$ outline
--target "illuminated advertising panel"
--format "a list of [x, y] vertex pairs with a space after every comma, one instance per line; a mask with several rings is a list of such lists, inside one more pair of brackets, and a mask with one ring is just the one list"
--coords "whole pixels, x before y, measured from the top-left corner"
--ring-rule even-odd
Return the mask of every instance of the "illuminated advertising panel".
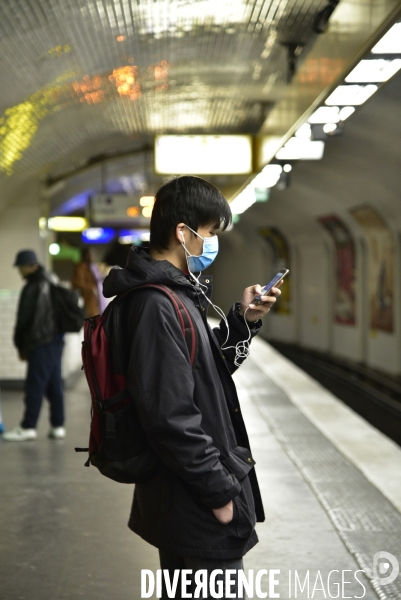
[[248, 174], [252, 172], [252, 137], [247, 135], [160, 135], [155, 138], [155, 171], [160, 174], [193, 174], [197, 175], [218, 174]]

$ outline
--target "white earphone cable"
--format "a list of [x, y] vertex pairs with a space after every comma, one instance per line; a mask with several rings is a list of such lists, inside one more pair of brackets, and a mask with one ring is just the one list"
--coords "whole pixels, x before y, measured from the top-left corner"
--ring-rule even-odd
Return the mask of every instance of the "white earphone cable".
[[248, 332], [248, 338], [239, 342], [234, 346], [225, 346], [229, 338], [229, 327], [227, 318], [222, 309], [216, 305], [210, 300], [202, 289], [202, 287], [207, 288], [204, 284], [202, 284], [196, 276], [189, 271], [190, 276], [195, 280], [199, 287], [199, 290], [218, 315], [223, 319], [227, 329], [227, 335], [225, 340], [221, 347], [222, 350], [234, 349], [236, 352], [234, 360], [235, 366], [239, 367], [246, 361], [250, 353], [250, 348], [251, 332], [247, 321], [245, 317], [249, 307], [246, 308], [243, 316]]
[[182, 230], [180, 235], [183, 239], [182, 245], [184, 249], [187, 261], [188, 270], [189, 274], [196, 283], [199, 290], [218, 315], [223, 319], [227, 329], [227, 335], [225, 340], [221, 347], [222, 350], [234, 349], [236, 352], [234, 360], [235, 366], [239, 367], [246, 361], [250, 353], [250, 348], [251, 332], [246, 318], [246, 314], [249, 308], [249, 305], [246, 309], [243, 316], [248, 332], [248, 338], [239, 342], [234, 346], [224, 347], [229, 338], [229, 325], [226, 316], [221, 308], [214, 304], [207, 296], [203, 290], [202, 287], [207, 289], [207, 286], [201, 283], [197, 277], [190, 271], [188, 263], [188, 256], [191, 256], [185, 245], [185, 240]]

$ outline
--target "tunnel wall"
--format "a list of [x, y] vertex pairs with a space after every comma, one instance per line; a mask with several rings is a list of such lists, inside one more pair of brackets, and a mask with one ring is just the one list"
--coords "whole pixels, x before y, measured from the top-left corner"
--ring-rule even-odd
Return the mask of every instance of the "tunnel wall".
[[[401, 122], [398, 117], [401, 92], [401, 76], [397, 75], [347, 121], [343, 135], [327, 139], [324, 160], [294, 163], [289, 186], [286, 190], [273, 189], [268, 202], [255, 204], [241, 216], [232, 233], [221, 236], [221, 253], [211, 270], [215, 277], [215, 301], [226, 308], [245, 286], [255, 283], [266, 284], [277, 271], [272, 253], [265, 250], [266, 242], [261, 235], [261, 228], [274, 228], [280, 231], [290, 247], [289, 265], [292, 289], [291, 313], [287, 315], [271, 312], [265, 319], [262, 335], [267, 339], [296, 343], [303, 347], [318, 350], [362, 363], [393, 375], [401, 375], [401, 217], [399, 141], [401, 137]], [[338, 218], [349, 233], [354, 245], [355, 261], [355, 324], [343, 324], [336, 321], [334, 309], [337, 282], [336, 273], [339, 264], [333, 239], [319, 220], [331, 216]], [[380, 300], [384, 307], [392, 303], [393, 322], [388, 331], [372, 320], [372, 276], [379, 295], [382, 288], [377, 284], [379, 273], [374, 271], [376, 246], [384, 236], [387, 240], [381, 255], [382, 264], [388, 265], [385, 282], [390, 279], [392, 290]], [[354, 212], [364, 208], [371, 212], [377, 222], [372, 230], [366, 229], [356, 217]], [[235, 235], [235, 244], [229, 237]]]
[[[261, 336], [267, 339], [299, 344], [303, 347], [332, 354], [339, 357], [365, 363], [373, 368], [395, 375], [401, 374], [400, 357], [400, 329], [398, 308], [401, 294], [396, 294], [395, 303], [395, 325], [393, 334], [369, 328], [366, 286], [362, 269], [369, 257], [363, 255], [364, 244], [358, 244], [357, 261], [360, 265], [356, 282], [357, 312], [355, 326], [343, 325], [334, 322], [332, 292], [335, 283], [333, 259], [327, 241], [317, 238], [307, 243], [293, 244], [291, 264], [292, 282], [291, 315], [281, 315], [272, 311], [265, 318]], [[249, 243], [247, 236], [243, 236], [242, 243], [237, 232], [236, 249], [223, 238], [221, 255], [213, 270], [215, 281], [215, 302], [226, 309], [231, 305], [233, 300], [239, 300], [243, 289], [250, 284], [258, 283], [262, 285], [268, 281], [275, 272], [273, 263], [268, 254], [256, 244]], [[248, 261], [245, 253], [241, 253], [240, 247], [247, 249]]]
[[30, 180], [9, 199], [0, 214], [0, 289], [17, 290], [21, 288], [21, 279], [17, 270], [13, 266], [16, 253], [22, 249], [31, 249], [35, 250], [40, 261], [44, 264], [47, 258], [45, 244], [39, 235], [38, 222], [40, 215], [40, 207], [39, 184], [38, 180]]
[[[18, 250], [29, 248], [36, 251], [39, 261], [46, 266], [48, 262], [47, 245], [48, 241], [43, 240], [39, 235], [38, 222], [41, 213], [39, 181], [31, 181], [20, 189], [13, 199], [8, 201], [0, 214], [0, 330], [1, 334], [0, 357], [0, 382], [20, 381], [25, 378], [26, 363], [20, 361], [12, 341], [19, 294], [23, 284], [17, 269], [13, 267], [15, 256]], [[63, 377], [67, 378], [81, 367], [81, 334], [67, 334], [65, 338], [65, 345], [62, 368]]]
[[[401, 135], [401, 122], [398, 117], [401, 92], [401, 75], [397, 75], [345, 122], [344, 135], [327, 139], [324, 160], [294, 163], [289, 187], [283, 190], [273, 189], [268, 202], [255, 204], [243, 214], [233, 230], [220, 237], [220, 255], [210, 271], [216, 277], [214, 300], [226, 310], [234, 301], [239, 299], [244, 288], [255, 283], [266, 284], [278, 267], [272, 249], [261, 234], [261, 228], [276, 228], [288, 243], [291, 290], [288, 314], [273, 311], [266, 317], [262, 335], [267, 339], [296, 343], [302, 346], [360, 362], [394, 375], [401, 375], [401, 215], [399, 142]], [[19, 275], [12, 266], [15, 254], [21, 248], [31, 247], [37, 251], [41, 261], [46, 263], [46, 243], [40, 238], [37, 223], [40, 213], [40, 182], [28, 181], [7, 203], [0, 215], [0, 290], [17, 291], [21, 286]], [[373, 211], [381, 225], [375, 233], [377, 240], [382, 234], [390, 239], [392, 260], [390, 277], [392, 285], [393, 322], [388, 329], [372, 324], [370, 283], [375, 241], [354, 213], [361, 206]], [[320, 220], [332, 216], [339, 219], [351, 236], [355, 253], [355, 323], [342, 325], [335, 317], [336, 272], [338, 259], [333, 239], [322, 225]]]

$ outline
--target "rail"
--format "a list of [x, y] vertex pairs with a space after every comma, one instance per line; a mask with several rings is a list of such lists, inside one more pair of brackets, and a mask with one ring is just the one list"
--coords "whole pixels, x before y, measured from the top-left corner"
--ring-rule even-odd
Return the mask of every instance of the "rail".
[[315, 379], [374, 426], [401, 446], [401, 380], [373, 370], [359, 363], [355, 363], [312, 350], [306, 350], [298, 346], [280, 342], [268, 341], [273, 347]]

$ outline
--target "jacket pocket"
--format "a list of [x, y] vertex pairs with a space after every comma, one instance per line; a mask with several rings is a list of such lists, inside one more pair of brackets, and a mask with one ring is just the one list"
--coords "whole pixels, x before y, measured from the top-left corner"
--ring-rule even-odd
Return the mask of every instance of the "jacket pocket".
[[240, 482], [248, 475], [249, 471], [253, 468], [256, 463], [251, 456], [250, 451], [246, 448], [238, 446], [229, 451], [228, 455], [221, 459], [221, 461]]
[[240, 538], [249, 538], [253, 531], [256, 523], [256, 518], [253, 494], [250, 482], [248, 476], [249, 471], [254, 467], [255, 463], [248, 449], [243, 447], [238, 446], [230, 450], [229, 454], [222, 460], [223, 464], [229, 469], [230, 473], [236, 477], [241, 485], [241, 493], [233, 499], [234, 507], [234, 511], [233, 520], [228, 524], [233, 536]]
[[235, 536], [241, 538], [249, 538], [254, 530], [256, 522], [256, 516], [253, 495], [250, 483], [248, 477], [245, 477], [241, 484], [242, 488], [240, 494], [234, 498], [233, 502], [235, 506], [234, 517], [232, 522], [235, 527]]

